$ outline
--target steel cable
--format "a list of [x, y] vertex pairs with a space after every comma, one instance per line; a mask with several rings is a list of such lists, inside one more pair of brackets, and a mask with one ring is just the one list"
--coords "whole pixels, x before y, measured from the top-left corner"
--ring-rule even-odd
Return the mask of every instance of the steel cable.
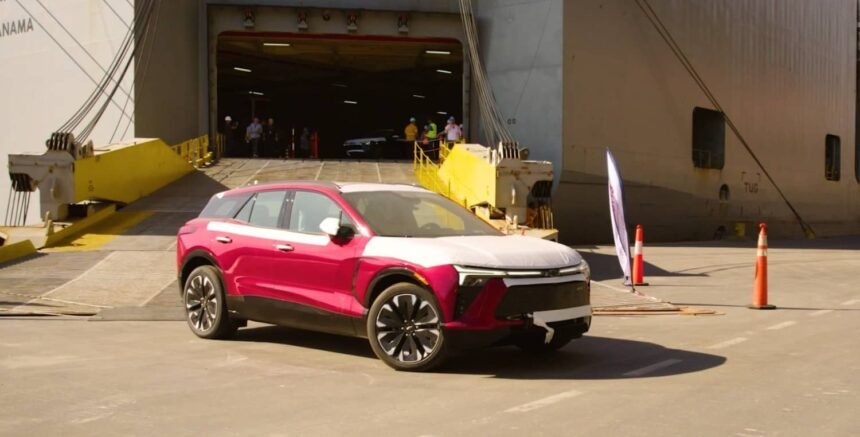
[[[99, 62], [83, 45], [68, 29], [47, 7], [45, 7], [41, 0], [35, 0], [47, 13], [57, 24], [77, 45], [98, 67], [104, 73], [108, 72], [106, 70]], [[121, 91], [130, 98], [131, 97], [128, 91], [121, 87], [120, 86]]]
[[[81, 143], [86, 141], [103, 115], [109, 103], [112, 99], [133, 62], [137, 53], [142, 44], [135, 44], [131, 52], [120, 75], [108, 96], [108, 100], [105, 101], [92, 119], [77, 136]], [[127, 45], [123, 51], [123, 58], [129, 47], [135, 40], [134, 35], [141, 24], [145, 30], [150, 25], [153, 9], [155, 2], [151, 0], [142, 6], [142, 14], [143, 18], [142, 22], [135, 21], [135, 25], [131, 33], [131, 37], [127, 39]]]
[[724, 116], [726, 123], [738, 139], [744, 148], [774, 187], [781, 198], [793, 214], [807, 237], [814, 237], [814, 232], [810, 225], [806, 223], [762, 163], [738, 128], [719, 102], [683, 51], [647, 0], [634, 0], [655, 29], [699, 87], [713, 106]]
[[498, 142], [507, 143], [515, 143], [515, 139], [506, 126], [500, 113], [489, 83], [480, 57], [479, 42], [473, 8], [471, 0], [460, 0], [461, 17], [467, 44], [467, 52], [472, 72], [472, 76], [478, 98], [478, 105], [483, 116], [482, 120], [486, 126], [484, 130], [493, 146]]
[[[151, 58], [152, 47], [154, 46], [154, 39], [157, 32], [158, 21], [160, 10], [160, 0], [155, 0], [155, 7], [154, 17], [152, 21], [152, 30], [148, 24], [144, 29], [142, 37], [140, 38], [143, 52], [140, 57], [135, 70], [135, 76], [131, 86], [131, 92], [133, 93], [135, 89], [135, 85], [139, 80], [141, 84], [147, 75], [149, 62]], [[131, 116], [128, 121], [119, 139], [124, 139], [131, 125], [135, 119], [135, 114], [133, 110]], [[109, 142], [113, 143], [123, 118], [119, 117], [110, 138]], [[123, 106], [124, 109], [129, 102], [128, 97]], [[148, 43], [150, 33], [152, 36], [153, 41]], [[140, 70], [140, 76], [137, 75]]]
[[[95, 79], [89, 73], [80, 63], [76, 58], [69, 53], [66, 49], [47, 29], [19, 0], [15, 0], [16, 2], [27, 14], [45, 33], [57, 46], [82, 72], [93, 84], [97, 85], [100, 83]], [[114, 103], [119, 110], [121, 108], [118, 104]], [[130, 118], [127, 114], [123, 112], [123, 115]]]
[[[134, 40], [134, 32], [144, 20], [148, 19], [148, 14], [144, 13], [136, 15], [132, 26], [127, 31], [120, 48], [114, 58], [108, 70], [91, 95], [72, 117], [57, 130], [61, 132], [74, 130], [83, 121], [96, 105], [102, 94], [106, 94], [107, 87], [114, 78], [129, 50]], [[147, 11], [151, 10], [152, 0], [148, 0], [140, 7], [141, 11]], [[113, 99], [113, 92], [106, 97], [105, 103], [111, 102], [118, 107], [120, 106]], [[118, 84], [122, 82], [121, 79], [115, 82]], [[82, 142], [86, 138], [79, 137]]]

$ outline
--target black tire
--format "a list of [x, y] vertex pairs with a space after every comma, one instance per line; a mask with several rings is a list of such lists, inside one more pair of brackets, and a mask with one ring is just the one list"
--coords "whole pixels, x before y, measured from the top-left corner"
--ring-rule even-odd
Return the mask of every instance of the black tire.
[[524, 351], [534, 353], [548, 353], [556, 351], [562, 348], [576, 338], [580, 338], [582, 334], [577, 331], [569, 329], [556, 329], [550, 342], [546, 344], [545, 340], [546, 330], [539, 328], [531, 331], [515, 339], [514, 344]]
[[367, 329], [370, 345], [377, 357], [390, 367], [400, 371], [427, 371], [440, 365], [447, 359], [448, 349], [442, 324], [442, 314], [435, 297], [430, 291], [410, 283], [398, 283], [384, 290], [372, 303], [367, 320]]
[[207, 264], [194, 269], [188, 277], [183, 290], [182, 298], [185, 308], [186, 320], [193, 333], [202, 338], [213, 339], [224, 339], [233, 336], [239, 325], [229, 317], [221, 275], [218, 269]]

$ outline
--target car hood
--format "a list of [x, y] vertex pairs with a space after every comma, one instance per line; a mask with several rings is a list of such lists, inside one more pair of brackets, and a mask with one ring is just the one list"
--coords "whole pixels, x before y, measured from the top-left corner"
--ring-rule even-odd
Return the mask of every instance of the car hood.
[[386, 137], [368, 137], [366, 138], [359, 138], [349, 139], [344, 142], [344, 145], [362, 145], [366, 143], [373, 142], [382, 142], [386, 141]]
[[566, 246], [551, 241], [525, 236], [458, 236], [456, 237], [422, 238], [372, 237], [365, 248], [363, 256], [393, 258], [427, 268], [442, 265], [458, 265], [476, 267], [514, 269], [548, 269], [565, 267], [579, 264], [583, 258], [576, 251]]

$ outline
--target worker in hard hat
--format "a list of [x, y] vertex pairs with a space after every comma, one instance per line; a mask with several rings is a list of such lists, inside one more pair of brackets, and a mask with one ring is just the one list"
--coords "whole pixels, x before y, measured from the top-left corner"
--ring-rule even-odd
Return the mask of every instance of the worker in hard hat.
[[404, 129], [405, 140], [413, 142], [416, 141], [418, 134], [418, 128], [416, 124], [416, 120], [413, 116], [409, 119], [409, 123]]
[[224, 126], [222, 131], [224, 140], [223, 147], [225, 149], [220, 152], [223, 154], [229, 156], [234, 152], [235, 147], [232, 129], [233, 121], [231, 116], [227, 115], [224, 119]]
[[427, 125], [426, 124], [427, 130], [427, 139], [431, 142], [435, 142], [438, 136], [438, 129], [437, 125], [433, 121], [433, 120], [428, 118]]
[[445, 135], [448, 142], [459, 142], [462, 137], [462, 130], [460, 126], [456, 122], [455, 117], [451, 116], [448, 120], [444, 130]]

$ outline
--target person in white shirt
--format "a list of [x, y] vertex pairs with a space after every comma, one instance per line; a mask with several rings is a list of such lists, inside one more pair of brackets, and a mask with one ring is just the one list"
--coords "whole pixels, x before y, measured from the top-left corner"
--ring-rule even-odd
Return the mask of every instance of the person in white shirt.
[[460, 126], [456, 122], [455, 117], [452, 116], [448, 118], [447, 124], [444, 130], [445, 135], [448, 142], [457, 142], [461, 140], [462, 136], [462, 130]]

